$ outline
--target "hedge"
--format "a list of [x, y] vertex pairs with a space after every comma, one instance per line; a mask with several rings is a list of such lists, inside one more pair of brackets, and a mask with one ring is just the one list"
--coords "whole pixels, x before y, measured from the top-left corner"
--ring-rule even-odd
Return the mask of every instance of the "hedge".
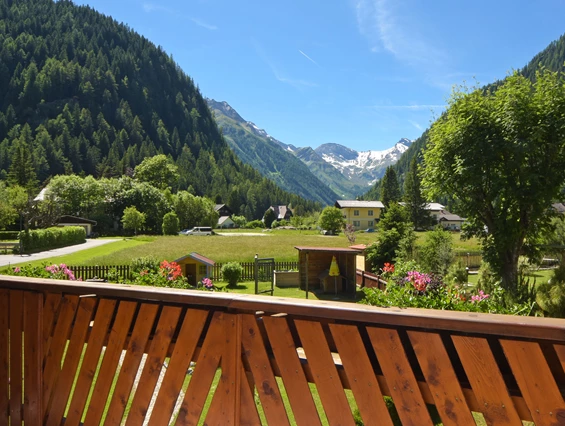
[[69, 227], [53, 227], [44, 229], [32, 230], [27, 232], [23, 231], [21, 233], [21, 240], [23, 244], [23, 250], [27, 252], [40, 249], [43, 250], [61, 247], [83, 243], [86, 241], [86, 232], [84, 228], [79, 226], [71, 226]]
[[9, 240], [17, 240], [19, 236], [19, 231], [0, 231], [0, 241]]

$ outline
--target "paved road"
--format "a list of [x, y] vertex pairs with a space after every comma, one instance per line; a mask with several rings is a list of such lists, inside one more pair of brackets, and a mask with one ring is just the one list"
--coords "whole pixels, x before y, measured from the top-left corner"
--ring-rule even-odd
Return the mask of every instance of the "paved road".
[[85, 243], [51, 250], [27, 255], [6, 255], [0, 254], [0, 266], [12, 264], [28, 262], [74, 253], [79, 251], [96, 247], [117, 241], [120, 239], [88, 239]]

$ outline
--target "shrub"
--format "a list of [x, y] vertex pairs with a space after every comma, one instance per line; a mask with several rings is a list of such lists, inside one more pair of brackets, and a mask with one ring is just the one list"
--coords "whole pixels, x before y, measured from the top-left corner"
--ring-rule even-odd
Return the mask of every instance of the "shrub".
[[235, 287], [240, 280], [243, 273], [243, 268], [239, 263], [235, 262], [229, 262], [222, 266], [221, 271], [222, 276], [224, 280], [228, 282], [228, 287]]
[[428, 233], [420, 253], [420, 261], [423, 267], [428, 271], [443, 274], [447, 273], [448, 268], [454, 260], [454, 256], [452, 246], [453, 245], [450, 232], [445, 230], [438, 225], [433, 231]]
[[462, 285], [468, 283], [468, 273], [467, 268], [460, 263], [454, 263], [450, 267], [446, 276], [445, 275], [445, 280], [448, 284], [453, 285]]
[[133, 273], [139, 273], [142, 271], [158, 272], [159, 268], [159, 261], [152, 257], [148, 256], [146, 257], [142, 257], [134, 258], [131, 262], [131, 268]]
[[488, 294], [481, 289], [472, 294], [467, 294], [460, 286], [447, 286], [440, 275], [422, 273], [416, 270], [409, 271], [404, 274], [405, 267], [400, 266], [394, 270], [393, 279], [388, 281], [385, 291], [373, 288], [364, 289], [365, 297], [360, 303], [383, 307], [406, 307], [479, 312], [524, 315], [532, 314], [533, 305], [526, 303], [509, 303], [505, 291], [498, 284], [492, 288], [492, 292]]
[[163, 235], [177, 235], [179, 231], [179, 220], [177, 215], [173, 212], [168, 212], [163, 218], [162, 229]]
[[44, 229], [32, 230], [27, 232], [23, 231], [20, 233], [20, 237], [23, 244], [24, 251], [43, 250], [66, 246], [83, 243], [86, 241], [86, 232], [84, 228], [79, 226], [71, 226], [69, 227], [53, 227]]
[[17, 240], [19, 237], [19, 231], [0, 231], [0, 241], [5, 240]]
[[263, 229], [264, 225], [264, 223], [260, 220], [252, 220], [254, 221], [247, 222], [247, 223], [245, 226], [246, 229], [250, 229], [259, 228]]

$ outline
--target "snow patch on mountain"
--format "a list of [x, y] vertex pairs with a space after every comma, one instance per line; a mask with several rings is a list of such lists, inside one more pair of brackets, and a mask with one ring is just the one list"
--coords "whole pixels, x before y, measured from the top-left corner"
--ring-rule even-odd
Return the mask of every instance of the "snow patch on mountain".
[[382, 177], [387, 166], [396, 163], [401, 156], [409, 147], [414, 141], [405, 138], [403, 138], [391, 148], [380, 151], [373, 150], [358, 152], [338, 144], [324, 144], [314, 150], [326, 161], [348, 178], [357, 180], [363, 176], [366, 186], [373, 186], [377, 179]]

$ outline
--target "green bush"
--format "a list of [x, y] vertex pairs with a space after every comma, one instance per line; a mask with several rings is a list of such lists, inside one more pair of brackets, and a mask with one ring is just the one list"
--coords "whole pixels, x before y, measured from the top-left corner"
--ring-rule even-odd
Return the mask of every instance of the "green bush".
[[86, 241], [86, 232], [84, 228], [79, 226], [71, 226], [69, 227], [53, 227], [44, 229], [32, 230], [27, 232], [23, 231], [19, 234], [23, 245], [23, 250], [26, 252], [38, 250], [44, 250], [83, 243]]
[[162, 229], [163, 235], [177, 235], [180, 229], [179, 226], [179, 219], [175, 212], [170, 212], [165, 214], [163, 218]]
[[19, 231], [0, 231], [0, 241], [9, 240], [17, 240], [19, 236]]
[[240, 280], [243, 273], [243, 269], [241, 265], [237, 262], [229, 262], [222, 266], [221, 271], [222, 276], [224, 280], [228, 282], [228, 287], [235, 287]]
[[131, 262], [131, 267], [132, 273], [139, 273], [143, 271], [154, 272], [159, 272], [159, 261], [153, 257], [147, 256], [143, 257], [134, 258]]
[[245, 226], [246, 229], [250, 229], [259, 228], [263, 229], [264, 227], [264, 223], [260, 220], [252, 220], [254, 221], [247, 222], [247, 223]]

